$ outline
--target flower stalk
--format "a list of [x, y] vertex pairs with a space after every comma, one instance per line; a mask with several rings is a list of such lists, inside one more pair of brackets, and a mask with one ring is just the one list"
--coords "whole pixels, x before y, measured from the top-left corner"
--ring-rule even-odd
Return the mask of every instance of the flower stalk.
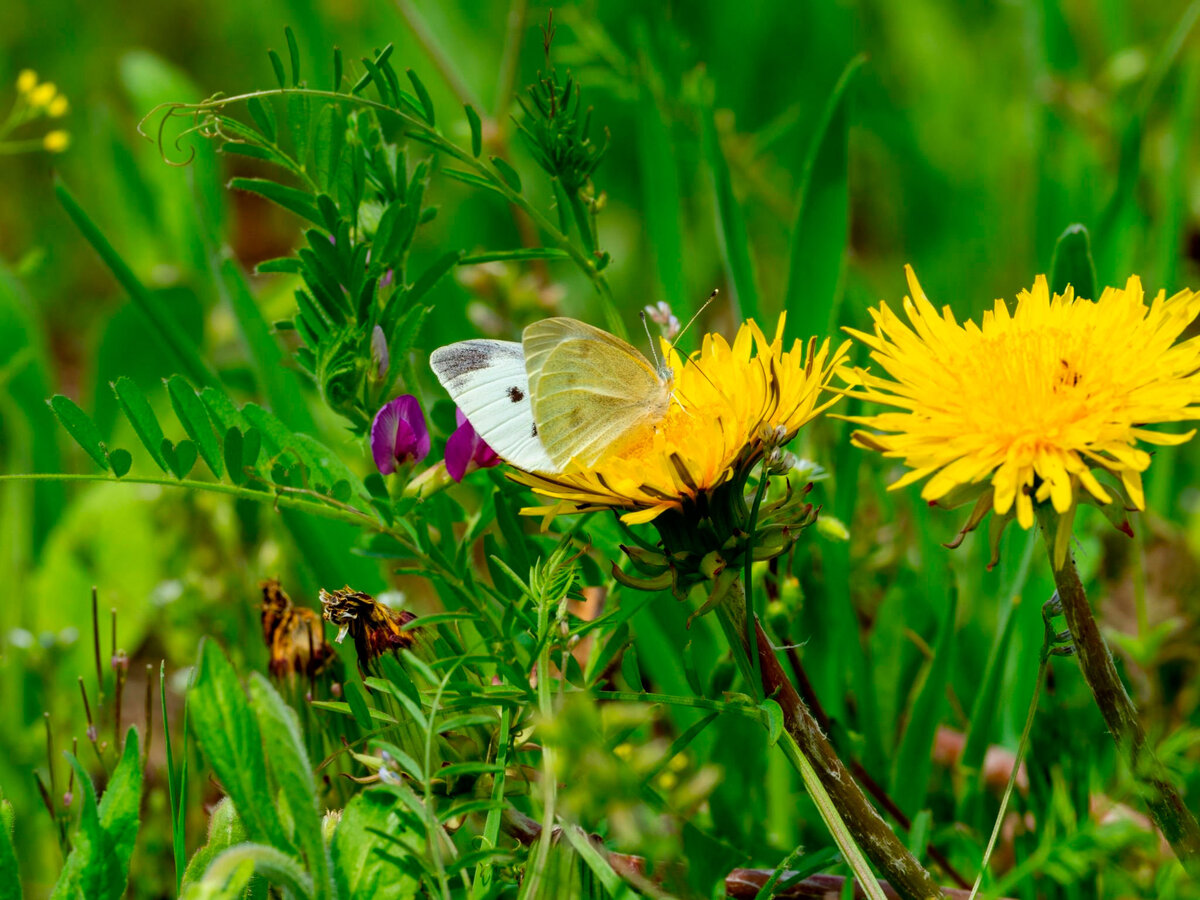
[[[790, 760], [799, 769], [807, 784], [806, 769], [812, 772], [845, 825], [854, 843], [861, 848], [900, 896], [912, 900], [945, 897], [941, 888], [869, 802], [803, 702], [778, 661], [768, 637], [755, 618], [754, 628], [757, 662], [763, 696], [773, 699], [782, 709], [786, 736], [783, 746]], [[734, 580], [716, 611], [744, 677], [754, 678], [755, 667], [750, 658], [746, 621], [746, 595], [740, 580]], [[814, 801], [821, 805], [820, 797], [814, 796]]]
[[[1054, 579], [1082, 673], [1111, 733], [1133, 776], [1142, 788], [1145, 801], [1156, 824], [1189, 875], [1200, 879], [1200, 827], [1150, 745], [1135, 708], [1116, 669], [1110, 650], [1097, 625], [1071, 554], [1067, 552], [1060, 565], [1055, 563], [1053, 549], [1050, 553]], [[1053, 548], [1058, 516], [1047, 504], [1040, 504], [1035, 508], [1047, 547]]]

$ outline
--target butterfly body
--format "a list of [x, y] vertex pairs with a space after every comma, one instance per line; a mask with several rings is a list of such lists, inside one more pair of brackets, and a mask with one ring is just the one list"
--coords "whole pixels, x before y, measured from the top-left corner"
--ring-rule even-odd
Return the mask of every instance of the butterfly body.
[[644, 356], [624, 340], [578, 320], [558, 317], [538, 321], [525, 329], [521, 343], [484, 340], [465, 341], [437, 349], [430, 357], [431, 367], [480, 436], [504, 459], [525, 471], [560, 472], [572, 459], [589, 466], [616, 444], [662, 419], [670, 407], [673, 373], [667, 366], [657, 370]]

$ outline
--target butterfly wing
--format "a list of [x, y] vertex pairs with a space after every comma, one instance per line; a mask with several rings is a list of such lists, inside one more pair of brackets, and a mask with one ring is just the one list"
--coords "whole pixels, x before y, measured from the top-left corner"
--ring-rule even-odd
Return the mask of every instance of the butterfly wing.
[[531, 406], [529, 382], [522, 345], [514, 342], [490, 340], [470, 340], [441, 347], [430, 355], [430, 365], [440, 381], [480, 437], [504, 460], [522, 470], [555, 473], [562, 470], [547, 453], [539, 438]]
[[620, 338], [582, 322], [562, 317], [544, 319], [525, 328], [522, 344], [532, 398], [532, 412], [544, 450], [559, 468], [575, 457], [586, 465], [594, 463], [609, 447], [638, 428], [666, 414], [671, 390], [641, 353]]

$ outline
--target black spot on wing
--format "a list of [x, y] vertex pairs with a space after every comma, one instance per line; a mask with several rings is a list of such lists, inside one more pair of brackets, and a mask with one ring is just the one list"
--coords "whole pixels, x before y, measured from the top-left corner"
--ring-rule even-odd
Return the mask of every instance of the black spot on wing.
[[507, 390], [507, 395], [512, 403], [518, 403], [522, 401], [525, 395], [519, 386], [512, 386]]
[[531, 435], [534, 439], [538, 437], [538, 428], [536, 422], [532, 426]]

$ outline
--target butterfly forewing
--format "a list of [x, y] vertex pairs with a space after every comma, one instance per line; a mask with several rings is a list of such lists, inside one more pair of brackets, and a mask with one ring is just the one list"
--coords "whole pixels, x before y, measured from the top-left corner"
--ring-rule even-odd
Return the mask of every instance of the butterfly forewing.
[[640, 427], [660, 419], [667, 411], [671, 389], [645, 357], [623, 340], [583, 322], [565, 318], [551, 318], [529, 325], [523, 335], [524, 355], [532, 397], [532, 413], [544, 451], [560, 468], [573, 458], [589, 466], [611, 446]]
[[440, 381], [480, 437], [504, 460], [521, 469], [539, 472], [557, 472], [562, 469], [547, 454], [539, 437], [532, 411], [529, 380], [522, 345], [514, 342], [490, 340], [468, 340], [440, 348], [431, 353], [430, 364]]

